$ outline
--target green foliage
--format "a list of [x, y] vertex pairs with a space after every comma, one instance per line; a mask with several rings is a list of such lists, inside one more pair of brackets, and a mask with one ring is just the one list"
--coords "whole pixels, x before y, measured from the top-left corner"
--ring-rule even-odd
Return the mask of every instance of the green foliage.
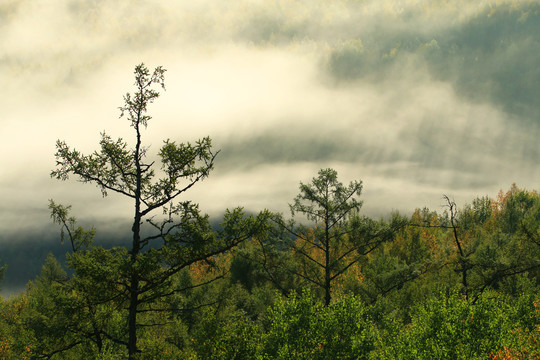
[[280, 301], [269, 311], [268, 320], [268, 331], [265, 337], [263, 359], [326, 359], [330, 358], [343, 359], [367, 359], [369, 352], [375, 348], [375, 335], [366, 308], [359, 299], [351, 296], [346, 296], [337, 300], [326, 307], [314, 298], [309, 291], [304, 291], [301, 295], [293, 296], [289, 299]]
[[483, 297], [474, 305], [470, 303], [455, 291], [449, 293], [442, 292], [415, 306], [411, 323], [405, 326], [394, 322], [388, 328], [387, 335], [393, 334], [393, 337], [382, 337], [382, 347], [373, 353], [373, 358], [378, 359], [394, 358], [403, 359], [486, 359], [499, 350], [513, 345], [520, 342], [520, 331], [530, 335], [533, 324], [538, 324], [539, 319], [535, 313], [534, 303], [529, 296], [521, 299], [519, 304], [515, 304], [511, 298], [497, 297]]
[[60, 204], [56, 204], [53, 200], [49, 200], [49, 209], [51, 212], [51, 217], [55, 223], [61, 225], [61, 242], [63, 243], [65, 239], [65, 232], [67, 232], [70, 240], [73, 252], [90, 246], [94, 237], [95, 237], [96, 231], [93, 227], [87, 231], [82, 227], [76, 225], [77, 221], [75, 217], [69, 216], [69, 212], [72, 206], [64, 206]]
[[260, 332], [259, 327], [240, 312], [230, 310], [217, 313], [212, 309], [203, 309], [202, 317], [192, 333], [192, 347], [197, 359], [255, 359], [259, 351], [259, 344]]
[[114, 328], [121, 328], [122, 318], [118, 310], [108, 304], [95, 301], [96, 298], [103, 299], [104, 295], [99, 287], [89, 291], [81, 286], [80, 278], [70, 279], [53, 256], [49, 256], [40, 274], [33, 283], [29, 284], [27, 292], [29, 305], [27, 310], [22, 317], [27, 331], [35, 337], [33, 352], [37, 355], [45, 357], [54, 355], [77, 359], [74, 355], [79, 353], [81, 359], [90, 355], [94, 357], [100, 356], [108, 351], [122, 352], [118, 345], [107, 336], [114, 333]]
[[496, 302], [481, 301], [474, 306], [470, 306], [466, 301], [455, 294], [451, 294], [450, 296], [431, 300], [421, 308], [413, 319], [412, 328], [409, 333], [407, 349], [411, 349], [411, 358], [440, 359], [469, 359], [484, 358], [500, 345], [504, 333], [509, 327], [502, 308]]
[[312, 179], [311, 184], [300, 183], [300, 193], [294, 200], [294, 204], [290, 205], [292, 216], [296, 213], [303, 215], [317, 223], [323, 222], [327, 222], [331, 225], [336, 225], [349, 213], [353, 210], [358, 210], [363, 203], [355, 198], [360, 195], [362, 190], [362, 182], [353, 181], [346, 187], [338, 181], [336, 171], [332, 169], [321, 169], [318, 174], [318, 177]]
[[287, 296], [301, 286], [303, 279], [297, 276], [291, 271], [296, 265], [296, 261], [294, 257], [293, 250], [290, 245], [291, 239], [283, 233], [282, 228], [274, 223], [270, 223], [268, 231], [268, 235], [264, 237], [261, 236], [242, 244], [236, 250], [231, 261], [230, 270], [231, 281], [236, 282], [241, 284], [250, 291], [269, 286], [279, 290], [283, 296]]
[[34, 352], [34, 347], [37, 341], [32, 332], [26, 329], [24, 321], [24, 317], [28, 309], [29, 304], [28, 297], [23, 294], [0, 303], [0, 359], [13, 360], [29, 360]]

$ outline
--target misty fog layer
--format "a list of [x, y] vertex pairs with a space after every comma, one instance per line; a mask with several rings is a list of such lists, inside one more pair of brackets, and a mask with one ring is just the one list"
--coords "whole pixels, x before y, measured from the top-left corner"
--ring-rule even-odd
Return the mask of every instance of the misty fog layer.
[[128, 222], [132, 214], [130, 203], [116, 196], [102, 199], [98, 188], [74, 181], [60, 182], [48, 179], [54, 165], [55, 140], [59, 138], [87, 154], [96, 148], [101, 131], [130, 141], [133, 135], [126, 120], [118, 118], [123, 94], [132, 90], [132, 70], [137, 63], [166, 67], [166, 90], [149, 110], [153, 118], [143, 136], [154, 155], [165, 138], [187, 142], [209, 135], [221, 152], [210, 178], [186, 195], [211, 214], [220, 214], [227, 207], [242, 206], [254, 212], [263, 208], [285, 212], [301, 182], [311, 179], [321, 167], [334, 167], [344, 183], [354, 179], [364, 180], [364, 213], [382, 216], [395, 209], [405, 212], [425, 206], [438, 210], [444, 193], [462, 204], [482, 195], [494, 196], [514, 182], [525, 188], [537, 188], [540, 175], [540, 100], [540, 4], [536, 1], [464, 1], [318, 0], [144, 1], [47, 1], [9, 0], [0, 3], [0, 81], [4, 92], [0, 99], [0, 124], [2, 131], [0, 171], [0, 242], [14, 241], [32, 229], [39, 229], [50, 222], [46, 200], [73, 205], [74, 216], [114, 230], [114, 224]]

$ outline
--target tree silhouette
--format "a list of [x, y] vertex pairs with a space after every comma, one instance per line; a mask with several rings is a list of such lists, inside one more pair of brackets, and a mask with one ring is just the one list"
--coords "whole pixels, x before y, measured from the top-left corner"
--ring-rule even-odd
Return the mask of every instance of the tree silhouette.
[[305, 217], [313, 222], [312, 226], [297, 225], [292, 222], [287, 223], [278, 218], [278, 220], [296, 239], [293, 245], [293, 251], [300, 257], [299, 266], [292, 270], [300, 277], [324, 290], [325, 296], [325, 304], [329, 306], [335, 281], [350, 268], [385, 241], [390, 239], [393, 235], [392, 229], [385, 222], [377, 222], [367, 218], [362, 218], [357, 214], [363, 202], [358, 200], [362, 189], [362, 181], [352, 181], [347, 187], [338, 181], [337, 172], [329, 168], [320, 170], [315, 178], [308, 184], [300, 183], [300, 193], [289, 207], [293, 216], [297, 214]]
[[[114, 140], [105, 133], [101, 133], [100, 150], [85, 156], [62, 141], [57, 141], [56, 162], [58, 167], [50, 173], [52, 177], [63, 180], [74, 174], [80, 181], [97, 184], [104, 197], [111, 191], [132, 199], [134, 208], [131, 247], [128, 254], [117, 250], [105, 257], [95, 252], [76, 252], [72, 264], [81, 268], [80, 275], [90, 281], [97, 274], [83, 271], [88, 260], [98, 264], [104, 259], [116, 258], [118, 265], [117, 271], [110, 271], [110, 264], [102, 264], [106, 274], [103, 279], [116, 284], [110, 291], [117, 291], [119, 296], [109, 295], [109, 299], [125, 301], [127, 309], [127, 340], [115, 339], [118, 343], [127, 344], [129, 359], [133, 359], [137, 351], [137, 330], [142, 325], [137, 322], [137, 314], [142, 311], [153, 311], [152, 303], [165, 296], [169, 296], [183, 289], [169, 289], [171, 276], [191, 265], [227, 251], [254, 234], [263, 220], [245, 216], [240, 208], [226, 212], [222, 229], [218, 232], [213, 231], [207, 215], [201, 214], [197, 204], [177, 200], [181, 195], [208, 176], [213, 167], [218, 152], [213, 152], [210, 138], [206, 137], [191, 144], [165, 140], [158, 154], [161, 165], [160, 169], [155, 168], [156, 161], [147, 160], [148, 147], [143, 145], [142, 134], [152, 117], [147, 114], [148, 105], [160, 96], [155, 87], [164, 89], [164, 69], [158, 66], [152, 73], [141, 63], [134, 68], [136, 92], [125, 94], [120, 117], [126, 117], [135, 133], [135, 146], [131, 147], [121, 138]], [[62, 224], [69, 232], [71, 223], [57, 208], [52, 208], [55, 221]], [[144, 222], [151, 229], [150, 234], [141, 231]], [[160, 212], [165, 215], [159, 217], [155, 215]]]

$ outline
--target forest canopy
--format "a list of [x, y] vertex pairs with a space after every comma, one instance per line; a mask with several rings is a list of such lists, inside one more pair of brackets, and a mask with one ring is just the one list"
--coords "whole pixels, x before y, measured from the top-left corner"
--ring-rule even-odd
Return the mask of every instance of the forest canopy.
[[[362, 217], [359, 212], [328, 218], [343, 221], [335, 231], [343, 236], [339, 242], [325, 240], [324, 214], [315, 207], [301, 207], [293, 201], [290, 208], [303, 210], [323, 219], [310, 226], [303, 221], [280, 214], [265, 217], [261, 229], [221, 254], [212, 254], [175, 272], [154, 291], [141, 299], [137, 321], [137, 351], [132, 358], [151, 359], [389, 359], [531, 359], [539, 356], [540, 329], [540, 198], [539, 193], [514, 186], [493, 198], [479, 197], [459, 208], [448, 196], [446, 210], [439, 212], [419, 208], [410, 216], [395, 214], [385, 220]], [[0, 309], [0, 355], [5, 359], [49, 358], [54, 359], [120, 359], [128, 357], [128, 282], [130, 251], [121, 247], [105, 248], [89, 243], [72, 249], [67, 240], [87, 235], [92, 229], [79, 228], [67, 209], [51, 202], [51, 208], [66, 237], [67, 270], [51, 255], [47, 258], [38, 277], [28, 284], [25, 292], [2, 301]], [[158, 250], [148, 248], [141, 278], [151, 285], [178, 255], [177, 250], [166, 252], [172, 259], [152, 264]], [[333, 258], [345, 261], [329, 290], [324, 285], [324, 262], [327, 243]], [[311, 185], [336, 175], [332, 169], [322, 169]], [[244, 232], [225, 223], [219, 234]], [[310, 192], [310, 183], [301, 182], [299, 197]], [[337, 209], [322, 197], [318, 203]], [[325, 300], [327, 290], [331, 291], [331, 301]], [[368, 249], [360, 240], [375, 245]], [[189, 225], [191, 231], [202, 231]]]

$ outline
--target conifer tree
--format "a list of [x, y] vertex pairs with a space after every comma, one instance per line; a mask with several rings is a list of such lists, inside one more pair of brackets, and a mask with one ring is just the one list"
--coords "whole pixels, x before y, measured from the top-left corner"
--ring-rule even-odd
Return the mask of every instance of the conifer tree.
[[[141, 325], [137, 320], [137, 314], [154, 310], [152, 305], [157, 299], [174, 294], [182, 290], [169, 288], [171, 277], [194, 263], [207, 260], [232, 248], [255, 233], [264, 220], [265, 213], [257, 219], [252, 216], [246, 217], [240, 208], [226, 212], [222, 229], [218, 232], [213, 231], [208, 216], [201, 213], [197, 204], [180, 199], [181, 195], [208, 176], [212, 169], [218, 152], [213, 151], [210, 137], [206, 137], [191, 144], [165, 140], [158, 154], [162, 166], [156, 170], [155, 161], [147, 160], [148, 146], [143, 144], [142, 135], [152, 117], [147, 114], [148, 106], [159, 97], [158, 88], [165, 89], [164, 82], [165, 69], [158, 67], [151, 73], [143, 63], [134, 68], [136, 92], [125, 94], [120, 117], [126, 117], [134, 132], [134, 147], [121, 138], [114, 139], [105, 133], [101, 134], [100, 149], [89, 155], [84, 155], [68, 146], [64, 141], [57, 141], [56, 162], [58, 167], [50, 173], [52, 177], [65, 181], [71, 174], [84, 183], [96, 183], [104, 197], [112, 191], [131, 199], [133, 203], [133, 215], [131, 247], [128, 252], [117, 249], [111, 252], [95, 249], [75, 254], [71, 263], [82, 278], [98, 280], [101, 273], [101, 284], [96, 288], [103, 288], [103, 294], [110, 293], [108, 299], [125, 302], [127, 310], [127, 339], [115, 339], [115, 341], [127, 345], [129, 359], [134, 359], [139, 350], [137, 346], [137, 333]], [[143, 223], [153, 231], [142, 231]]]
[[308, 282], [323, 290], [325, 294], [325, 304], [329, 305], [336, 280], [368, 254], [377, 248], [384, 242], [393, 238], [393, 228], [403, 225], [398, 221], [389, 224], [383, 221], [378, 222], [358, 215], [362, 202], [357, 198], [361, 195], [362, 181], [352, 181], [347, 187], [338, 181], [337, 172], [333, 169], [320, 169], [317, 177], [313, 178], [310, 184], [300, 183], [300, 192], [290, 206], [292, 215], [298, 214], [313, 222], [311, 227], [292, 222], [286, 223], [279, 219], [278, 220], [296, 239], [293, 245], [293, 252], [297, 254], [300, 259], [299, 268], [293, 271]]

